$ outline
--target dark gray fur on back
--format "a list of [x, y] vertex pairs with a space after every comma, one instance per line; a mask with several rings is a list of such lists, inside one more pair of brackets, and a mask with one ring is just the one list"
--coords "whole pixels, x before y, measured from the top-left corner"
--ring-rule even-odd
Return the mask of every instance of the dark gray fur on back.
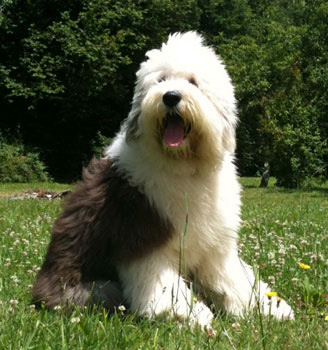
[[121, 289], [115, 266], [120, 262], [127, 262], [138, 259], [164, 244], [170, 238], [172, 231], [170, 223], [163, 220], [155, 209], [150, 204], [147, 198], [136, 187], [132, 187], [127, 180], [118, 171], [112, 160], [108, 159], [94, 160], [83, 172], [83, 180], [77, 185], [77, 189], [71, 194], [65, 203], [62, 214], [55, 222], [48, 250], [43, 264], [33, 288], [33, 302], [37, 303], [44, 302], [46, 306], [50, 308], [60, 304], [68, 306], [75, 304], [79, 306], [90, 304], [100, 304], [110, 310], [122, 303], [122, 296]]

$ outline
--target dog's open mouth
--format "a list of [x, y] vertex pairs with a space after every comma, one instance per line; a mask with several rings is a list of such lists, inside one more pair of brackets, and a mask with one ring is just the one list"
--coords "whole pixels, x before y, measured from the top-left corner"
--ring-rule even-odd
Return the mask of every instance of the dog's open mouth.
[[176, 113], [168, 113], [163, 121], [163, 126], [164, 130], [163, 134], [164, 142], [167, 146], [172, 147], [179, 147], [182, 143], [184, 139], [191, 130], [191, 126], [188, 122], [187, 124], [180, 115]]

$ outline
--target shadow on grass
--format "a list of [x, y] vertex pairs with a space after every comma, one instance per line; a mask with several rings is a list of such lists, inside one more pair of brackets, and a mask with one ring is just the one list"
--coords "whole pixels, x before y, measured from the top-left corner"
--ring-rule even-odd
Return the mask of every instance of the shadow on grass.
[[[328, 195], [328, 181], [324, 182], [323, 184], [315, 183], [299, 188], [289, 188], [276, 186], [276, 178], [270, 178], [269, 184], [267, 188], [261, 188], [264, 190], [269, 192], [280, 193], [278, 192], [285, 193], [295, 193], [300, 192], [298, 193], [305, 192], [303, 193], [318, 192], [324, 195]], [[262, 178], [240, 178], [240, 183], [244, 189], [261, 189], [260, 184]]]

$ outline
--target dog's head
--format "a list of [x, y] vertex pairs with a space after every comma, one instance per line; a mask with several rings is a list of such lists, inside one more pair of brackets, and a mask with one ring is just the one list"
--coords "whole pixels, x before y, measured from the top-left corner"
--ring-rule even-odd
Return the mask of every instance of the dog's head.
[[235, 148], [235, 128], [237, 120], [235, 109], [235, 101], [232, 83], [223, 64], [214, 52], [212, 48], [204, 46], [202, 37], [194, 32], [188, 32], [183, 34], [177, 33], [170, 36], [167, 43], [163, 44], [160, 50], [152, 50], [146, 53], [148, 60], [141, 64], [140, 69], [137, 73], [137, 80], [132, 108], [126, 123], [126, 129], [127, 141], [136, 140], [152, 150], [156, 149], [171, 159], [202, 160], [217, 163], [226, 151], [233, 152]]

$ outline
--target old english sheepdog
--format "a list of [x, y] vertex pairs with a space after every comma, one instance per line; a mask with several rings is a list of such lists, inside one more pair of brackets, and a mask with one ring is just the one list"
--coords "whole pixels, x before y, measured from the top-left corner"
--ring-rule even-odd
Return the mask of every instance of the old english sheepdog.
[[65, 203], [61, 216], [55, 222], [47, 254], [33, 289], [33, 302], [43, 302], [46, 307], [99, 304], [110, 310], [124, 303], [142, 316], [151, 317], [164, 313], [210, 329], [213, 315], [208, 302], [235, 315], [240, 315], [257, 305], [263, 314], [270, 314], [280, 319], [293, 319], [293, 312], [285, 301], [270, 295], [268, 285], [254, 277], [253, 269], [238, 257], [237, 239], [240, 222], [240, 187], [237, 179], [233, 154], [235, 149], [236, 105], [232, 83], [224, 66], [211, 47], [204, 46], [202, 37], [194, 32], [172, 34], [162, 48], [149, 51], [137, 74], [137, 81], [131, 110], [121, 129], [101, 160], [93, 160], [83, 174], [83, 179]]

